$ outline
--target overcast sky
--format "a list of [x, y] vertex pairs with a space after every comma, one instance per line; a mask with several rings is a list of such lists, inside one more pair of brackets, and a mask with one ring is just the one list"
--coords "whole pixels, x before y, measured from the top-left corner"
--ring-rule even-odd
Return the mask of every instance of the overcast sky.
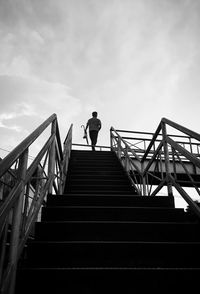
[[53, 113], [57, 114], [63, 140], [71, 123], [74, 123], [74, 142], [83, 143], [81, 125], [86, 123], [92, 111], [97, 110], [103, 126], [99, 136], [99, 144], [109, 145], [109, 126], [122, 129], [153, 132], [156, 128], [162, 117], [167, 117], [196, 131], [200, 132], [200, 26], [200, 0], [194, 0], [13, 0], [0, 0], [0, 144], [0, 148], [11, 150], [43, 121]]

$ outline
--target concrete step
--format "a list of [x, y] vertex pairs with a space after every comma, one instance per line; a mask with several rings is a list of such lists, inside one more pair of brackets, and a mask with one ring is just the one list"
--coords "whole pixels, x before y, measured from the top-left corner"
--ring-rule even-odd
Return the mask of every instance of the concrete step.
[[199, 286], [200, 268], [191, 268], [139, 268], [94, 268], [25, 268], [18, 271], [17, 288], [16, 294], [23, 294], [27, 293], [27, 288], [29, 294], [40, 294], [47, 293], [51, 294], [60, 293], [68, 293], [73, 294], [82, 293], [86, 294], [119, 293], [119, 292], [128, 294], [137, 293], [144, 294], [148, 293], [163, 294], [191, 293], [196, 292]]
[[73, 158], [71, 159], [69, 164], [69, 168], [81, 166], [87, 166], [100, 165], [98, 166], [107, 165], [114, 165], [120, 167], [121, 167], [121, 165], [119, 161], [114, 157], [110, 158], [77, 158]]
[[28, 247], [27, 254], [26, 266], [43, 267], [105, 267], [143, 267], [148, 268], [155, 267], [164, 268], [168, 267], [175, 268], [179, 267], [186, 268], [198, 268], [200, 263], [200, 255], [196, 254], [194, 258], [194, 252], [199, 252], [200, 246], [200, 242], [121, 242], [31, 242]]
[[183, 241], [192, 241], [190, 242], [200, 241], [200, 226], [198, 223], [168, 222], [146, 222], [104, 221], [51, 221], [46, 222], [36, 223], [36, 240], [61, 241], [147, 241], [151, 242], [170, 241], [178, 242]]
[[74, 172], [78, 172], [87, 173], [95, 171], [97, 172], [98, 171], [100, 172], [108, 170], [109, 172], [113, 172], [117, 171], [123, 173], [121, 172], [125, 172], [117, 165], [119, 164], [112, 163], [111, 164], [93, 165], [79, 165], [71, 167], [69, 167], [69, 173]]
[[138, 207], [125, 207], [107, 206], [109, 207], [101, 206], [53, 206], [55, 207], [49, 206], [51, 207], [44, 207], [42, 210], [42, 221], [66, 221], [70, 220], [87, 221], [152, 221], [182, 221], [186, 220], [186, 212], [182, 209], [155, 207], [150, 208]]
[[74, 185], [71, 183], [70, 182], [67, 186], [66, 184], [65, 192], [76, 192], [80, 190], [83, 192], [83, 190], [90, 191], [90, 190], [94, 192], [97, 191], [99, 194], [99, 191], [131, 191], [132, 189], [132, 187], [124, 183], [112, 183], [108, 182], [103, 185], [101, 185], [101, 183], [81, 183], [74, 183]]
[[174, 200], [172, 197], [162, 196], [149, 197], [147, 196], [128, 195], [124, 193], [123, 194], [113, 195], [103, 193], [100, 195], [95, 193], [91, 194], [84, 194], [74, 193], [72, 194], [68, 193], [68, 195], [48, 195], [47, 200], [47, 206], [68, 206], [66, 205], [74, 206], [78, 205], [79, 206], [99, 206], [97, 205], [104, 206], [120, 206], [143, 207], [169, 207], [174, 208]]
[[114, 152], [110, 151], [97, 151], [93, 152], [89, 150], [72, 150], [71, 152], [71, 156], [74, 157], [79, 157], [84, 158], [89, 157], [89, 158], [106, 157], [112, 157], [116, 156]]
[[135, 193], [135, 191], [131, 189], [125, 188], [127, 189], [120, 188], [122, 189], [118, 189], [118, 187], [114, 189], [110, 187], [111, 188], [105, 189], [107, 188], [98, 189], [100, 190], [96, 189], [96, 186], [93, 190], [92, 187], [86, 188], [69, 189], [68, 190], [67, 186], [64, 192], [65, 192], [66, 196], [69, 195], [83, 194], [98, 195], [104, 195], [104, 194], [116, 196], [119, 195], [134, 195]]
[[129, 181], [126, 175], [121, 173], [114, 173], [116, 174], [110, 173], [111, 174], [105, 173], [106, 174], [102, 173], [100, 176], [99, 174], [90, 172], [91, 173], [70, 173], [72, 174], [68, 175], [67, 180], [66, 178], [67, 183], [71, 181], [107, 181]]
[[103, 169], [92, 169], [94, 170], [88, 169], [87, 171], [82, 169], [77, 169], [71, 170], [67, 177], [67, 181], [68, 179], [69, 178], [74, 177], [76, 178], [81, 177], [85, 178], [86, 177], [90, 178], [95, 177], [102, 178], [100, 177], [106, 178], [110, 177], [109, 178], [125, 177], [127, 178], [126, 172], [118, 169], [109, 170], [111, 169], [105, 169], [101, 168]]
[[102, 177], [90, 178], [83, 178], [81, 177], [77, 178], [73, 177], [75, 178], [68, 178], [66, 184], [68, 187], [71, 186], [87, 186], [92, 185], [90, 186], [97, 185], [105, 186], [110, 185], [114, 185], [118, 186], [121, 185], [125, 185], [130, 186], [130, 181], [125, 177], [121, 177], [116, 179], [112, 177], [113, 178], [107, 179], [109, 178], [102, 179]]

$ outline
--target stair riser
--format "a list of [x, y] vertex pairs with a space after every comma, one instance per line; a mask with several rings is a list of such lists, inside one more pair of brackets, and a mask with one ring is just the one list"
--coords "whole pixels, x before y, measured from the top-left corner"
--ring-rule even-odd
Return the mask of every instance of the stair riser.
[[[118, 166], [113, 164], [111, 165], [98, 165], [86, 166], [82, 165], [84, 166], [78, 165], [80, 166], [73, 167], [73, 171], [75, 172], [77, 171], [81, 172], [79, 171], [86, 173], [86, 172], [101, 171], [105, 171], [105, 169], [106, 169], [113, 172], [114, 171], [122, 172], [124, 171], [120, 170]], [[69, 169], [69, 174], [70, 172], [70, 167]]]
[[82, 151], [78, 150], [72, 150], [71, 153], [71, 157], [76, 158], [96, 158], [100, 157], [104, 158], [103, 157], [107, 158], [112, 157], [116, 157], [115, 153], [110, 151], [111, 150], [107, 151], [97, 151], [94, 153], [90, 151], [92, 150], [85, 151], [87, 150]]
[[114, 165], [120, 167], [122, 167], [121, 166], [120, 162], [117, 161], [113, 158], [108, 158], [102, 159], [104, 158], [99, 158], [97, 159], [72, 159], [70, 162], [69, 167], [81, 166], [85, 166], [102, 165]]
[[44, 223], [45, 222], [36, 224], [36, 233], [37, 239], [42, 240], [79, 241], [178, 241], [200, 241], [199, 226], [185, 225], [178, 225], [175, 223], [139, 223], [126, 223], [122, 222], [116, 223], [101, 222], [97, 223], [89, 222], [57, 222], [53, 223], [50, 222]]
[[108, 149], [109, 150], [100, 150], [102, 151], [97, 150], [97, 151], [93, 153], [93, 152], [90, 151], [92, 150], [79, 150], [73, 149], [71, 152], [72, 155], [75, 156], [79, 155], [83, 156], [90, 155], [94, 156], [92, 155], [96, 156], [95, 157], [99, 155], [107, 155], [112, 156], [110, 155], [114, 156], [115, 154], [112, 150]]
[[[119, 174], [119, 173], [123, 174], [125, 172], [122, 170], [120, 170], [118, 166], [112, 165], [108, 165], [104, 166], [93, 166], [89, 167], [81, 166], [74, 168], [72, 174], [75, 173], [85, 173], [83, 174], [92, 173], [101, 173], [105, 174], [106, 171], [106, 169], [109, 174], [112, 174], [116, 172]], [[70, 174], [70, 170], [69, 168], [69, 172]]]
[[96, 207], [86, 208], [75, 208], [54, 207], [50, 208], [43, 208], [42, 215], [42, 221], [63, 221], [74, 220], [83, 221], [96, 221], [100, 220], [105, 221], [162, 221], [183, 221], [185, 218], [185, 212], [181, 209], [177, 210], [173, 209], [151, 208], [116, 208], [118, 207], [112, 208], [103, 208], [105, 207], [100, 208]]
[[77, 177], [84, 176], [89, 176], [87, 177], [94, 176], [111, 176], [115, 177], [116, 176], [125, 176], [125, 172], [121, 170], [117, 169], [103, 169], [97, 168], [99, 169], [87, 169], [87, 171], [83, 169], [75, 169], [69, 172], [68, 177], [75, 176], [73, 177], [79, 176]]
[[126, 186], [128, 185], [110, 185], [108, 184], [103, 186], [101, 185], [73, 185], [66, 186], [65, 192], [71, 192], [76, 193], [78, 191], [84, 192], [84, 190], [89, 191], [91, 191], [90, 190], [94, 192], [97, 191], [109, 191], [114, 192], [112, 191], [124, 192], [129, 191], [132, 189], [129, 187]]
[[111, 157], [109, 158], [90, 158], [84, 159], [86, 158], [82, 159], [82, 158], [77, 159], [73, 159], [71, 160], [69, 165], [70, 167], [73, 166], [71, 167], [78, 165], [83, 165], [85, 166], [90, 165], [88, 166], [95, 164], [95, 165], [97, 164], [101, 165], [105, 164], [109, 165], [110, 164], [114, 164], [121, 167], [121, 166], [120, 162], [117, 162], [115, 158]]
[[104, 180], [100, 178], [93, 179], [87, 178], [89, 179], [85, 179], [79, 178], [81, 179], [68, 179], [66, 183], [67, 186], [69, 187], [69, 186], [73, 188], [75, 186], [95, 186], [95, 185], [100, 186], [106, 186], [110, 185], [117, 186], [121, 185], [128, 186], [130, 185], [130, 182], [126, 179], [106, 179]]
[[80, 176], [76, 176], [68, 178], [66, 182], [66, 185], [73, 184], [71, 185], [77, 184], [86, 185], [93, 184], [91, 185], [98, 184], [109, 184], [107, 183], [114, 184], [125, 184], [129, 186], [130, 186], [130, 181], [121, 177], [117, 177], [109, 176], [111, 177], [104, 176], [106, 177], [101, 177], [93, 175], [94, 176], [90, 175], [89, 176], [85, 175], [78, 175]]
[[174, 207], [174, 201], [172, 198], [168, 197], [158, 197], [160, 196], [152, 197], [144, 197], [132, 195], [130, 196], [121, 195], [117, 196], [112, 196], [106, 195], [96, 196], [95, 193], [92, 195], [74, 195], [76, 194], [65, 196], [67, 195], [59, 195], [55, 196], [49, 195], [47, 199], [47, 204], [50, 206], [64, 206], [68, 205], [75, 206], [79, 206], [83, 205], [86, 206], [122, 206], [143, 207]]
[[59, 269], [46, 269], [36, 270], [32, 269], [28, 270], [26, 269], [18, 273], [18, 284], [23, 284], [23, 286], [19, 287], [16, 294], [27, 294], [27, 285], [32, 285], [28, 289], [28, 294], [41, 294], [46, 293], [50, 294], [61, 293], [69, 293], [73, 294], [80, 293], [88, 294], [119, 293], [119, 292], [128, 294], [139, 293], [143, 294], [148, 293], [164, 294], [187, 293], [196, 293], [199, 282], [200, 270], [193, 271], [189, 270], [163, 270], [151, 269], [147, 270], [143, 269], [137, 270], [90, 270], [83, 270], [79, 269], [75, 270]]
[[83, 243], [79, 244], [53, 243], [46, 243], [38, 244], [36, 243], [29, 246], [28, 251], [28, 265], [40, 267], [145, 267], [149, 268], [154, 267], [198, 267], [200, 263], [200, 256], [198, 255], [194, 257], [194, 251], [198, 252], [200, 248], [199, 244], [149, 243], [135, 243], [131, 244], [129, 243], [121, 244], [110, 243], [104, 244], [100, 243], [88, 244]]
[[111, 190], [113, 189], [107, 190], [100, 190], [92, 189], [88, 190], [84, 188], [82, 189], [77, 189], [76, 191], [69, 189], [68, 191], [66, 188], [65, 192], [66, 196], [71, 195], [81, 194], [100, 195], [98, 196], [104, 195], [106, 194], [111, 196], [111, 195], [115, 196], [113, 195], [132, 195], [134, 194], [133, 191], [126, 189], [128, 190]]

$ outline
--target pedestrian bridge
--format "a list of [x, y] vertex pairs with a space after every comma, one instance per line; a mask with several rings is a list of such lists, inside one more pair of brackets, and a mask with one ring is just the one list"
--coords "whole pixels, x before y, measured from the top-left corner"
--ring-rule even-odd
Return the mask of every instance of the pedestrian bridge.
[[[110, 146], [98, 146], [95, 152], [87, 152], [87, 157], [73, 156], [73, 149], [81, 146], [73, 142], [72, 133], [73, 125], [70, 126], [63, 144], [61, 142], [58, 123], [56, 114], [53, 114], [8, 154], [0, 163], [0, 282], [0, 293], [14, 294], [15, 280], [19, 258], [26, 248], [27, 240], [33, 237], [35, 223], [41, 221], [41, 209], [46, 206], [49, 195], [59, 196], [69, 192], [69, 183], [66, 181], [70, 173], [70, 163], [75, 168], [71, 170], [71, 201], [75, 201], [74, 194], [78, 197], [77, 205], [80, 210], [80, 201], [88, 201], [88, 194], [100, 196], [98, 201], [116, 201], [120, 199], [120, 203], [124, 203], [126, 194], [129, 193], [126, 204], [120, 205], [125, 207], [133, 201], [144, 201], [148, 211], [150, 201], [158, 201], [165, 190], [165, 197], [161, 197], [163, 204], [167, 198], [171, 206], [173, 202], [173, 195], [178, 193], [187, 203], [194, 215], [200, 218], [200, 208], [186, 188], [191, 187], [198, 197], [200, 196], [200, 154], [199, 150], [200, 142], [200, 134], [165, 118], [162, 119], [154, 133], [140, 132], [124, 130], [117, 130], [111, 126], [110, 133]], [[29, 157], [31, 148], [38, 138], [44, 140], [42, 147], [34, 159]], [[127, 180], [120, 183], [125, 174]], [[88, 145], [84, 145], [84, 149], [92, 148]], [[182, 210], [183, 219], [185, 223], [185, 216]], [[146, 219], [146, 212], [141, 215]], [[105, 148], [108, 152], [100, 152]], [[90, 176], [94, 178], [92, 184]], [[174, 229], [174, 222], [170, 228]], [[142, 205], [135, 203], [136, 207]], [[139, 217], [140, 213], [134, 213]], [[157, 226], [154, 233], [157, 234]], [[161, 267], [157, 263], [156, 268]], [[52, 250], [51, 256], [55, 255]], [[126, 221], [125, 225], [131, 223]], [[154, 211], [151, 216], [154, 217]], [[109, 198], [105, 192], [109, 194]]]
[[116, 130], [111, 127], [111, 140], [112, 148], [120, 159], [124, 167], [130, 174], [132, 180], [136, 186], [143, 185], [143, 189], [140, 187], [141, 194], [147, 193], [151, 195], [150, 186], [159, 186], [158, 189], [163, 185], [180, 187], [193, 187], [197, 192], [200, 185], [200, 135], [180, 125], [165, 118], [163, 118], [155, 133], [130, 131], [124, 130]]

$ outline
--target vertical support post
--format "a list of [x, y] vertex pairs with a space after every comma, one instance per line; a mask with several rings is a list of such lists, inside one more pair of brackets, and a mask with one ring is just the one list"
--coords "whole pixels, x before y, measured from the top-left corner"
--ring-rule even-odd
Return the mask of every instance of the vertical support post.
[[10, 250], [9, 254], [10, 262], [12, 266], [11, 272], [11, 278], [9, 288], [9, 294], [13, 294], [15, 289], [15, 283], [17, 266], [18, 254], [18, 249], [20, 236], [22, 220], [23, 204], [24, 200], [25, 184], [25, 180], [28, 161], [28, 149], [26, 149], [22, 154], [19, 159], [18, 174], [18, 180], [22, 182], [21, 192], [14, 208], [13, 215], [13, 227], [11, 235]]
[[5, 259], [6, 247], [7, 236], [8, 232], [9, 220], [9, 216], [8, 214], [5, 220], [5, 222], [2, 227], [1, 244], [0, 261], [0, 286], [1, 288], [1, 283], [3, 276], [4, 263]]
[[170, 178], [171, 173], [170, 171], [170, 167], [169, 152], [167, 142], [167, 136], [166, 125], [163, 121], [162, 123], [162, 129], [163, 139], [164, 155], [166, 175], [167, 187], [168, 191], [168, 195], [171, 197], [173, 197], [172, 184]]
[[164, 177], [163, 174], [163, 165], [162, 156], [162, 152], [160, 149], [159, 154], [160, 168], [161, 177], [162, 181]]
[[177, 172], [175, 160], [175, 152], [174, 148], [172, 148], [172, 152], [173, 164], [173, 175], [176, 180], [177, 178]]
[[125, 160], [124, 164], [126, 172], [129, 173], [130, 167], [129, 168], [128, 154], [128, 150], [127, 145], [124, 150], [125, 152], [125, 156], [124, 160]]
[[4, 194], [4, 176], [1, 178], [2, 182], [0, 182], [0, 200], [3, 200]]
[[54, 139], [51, 145], [49, 153], [48, 171], [48, 177], [51, 178], [52, 178], [49, 188], [49, 192], [51, 195], [52, 191], [53, 183], [53, 178], [55, 170], [55, 145], [56, 129], [57, 125], [56, 125], [57, 123], [55, 119], [52, 123], [51, 134], [53, 137], [54, 135]]
[[66, 177], [67, 175], [68, 167], [70, 156], [70, 151], [68, 149], [69, 147], [65, 141], [63, 148], [64, 152], [64, 154], [62, 168], [62, 193], [64, 192], [65, 184]]
[[142, 179], [142, 195], [145, 196], [147, 195], [146, 186], [146, 180], [144, 174], [144, 162], [142, 162], [141, 165], [141, 169], [142, 177], [141, 175]]
[[190, 151], [192, 154], [193, 152], [192, 145], [191, 136], [189, 139]]
[[113, 144], [112, 135], [112, 128], [110, 128], [110, 147], [112, 152], [113, 150], [113, 145], [112, 142]]
[[22, 218], [22, 223], [21, 228], [22, 228], [21, 230], [23, 235], [25, 233], [25, 229], [27, 216], [27, 212], [29, 203], [29, 196], [30, 182], [28, 182], [26, 186], [26, 189], [24, 194], [25, 194], [24, 206], [24, 210]]
[[119, 137], [117, 140], [117, 154], [119, 159], [121, 159], [121, 141]]
[[62, 171], [62, 185], [61, 189], [63, 193], [64, 192], [66, 180], [66, 178], [68, 170], [68, 166], [71, 154], [72, 144], [72, 129], [73, 125], [71, 125], [69, 130], [67, 136], [66, 140], [64, 141], [63, 150], [63, 154]]

